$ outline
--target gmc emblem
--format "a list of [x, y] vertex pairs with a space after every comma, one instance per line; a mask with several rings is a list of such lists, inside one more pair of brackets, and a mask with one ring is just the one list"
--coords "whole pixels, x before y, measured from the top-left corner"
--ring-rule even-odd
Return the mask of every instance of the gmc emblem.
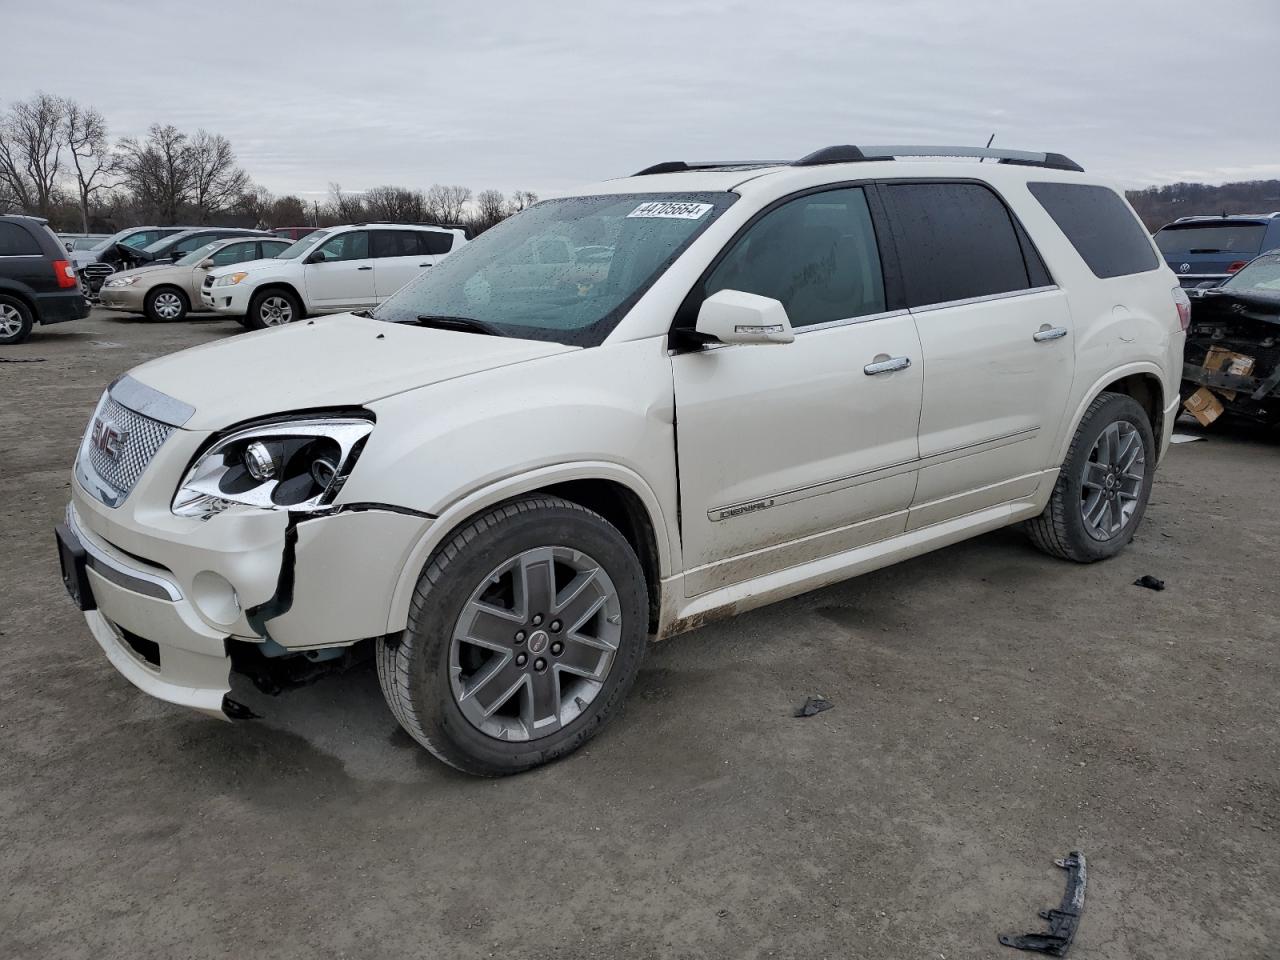
[[121, 455], [121, 447], [127, 437], [127, 433], [121, 431], [110, 421], [99, 417], [95, 419], [92, 429], [90, 439], [90, 445], [113, 462], [119, 462]]

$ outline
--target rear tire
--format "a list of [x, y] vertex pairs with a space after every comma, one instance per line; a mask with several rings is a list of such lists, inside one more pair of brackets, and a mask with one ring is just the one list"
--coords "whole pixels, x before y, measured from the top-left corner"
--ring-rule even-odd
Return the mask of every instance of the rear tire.
[[1091, 403], [1079, 425], [1057, 479], [1052, 496], [1042, 514], [1024, 525], [1034, 545], [1049, 555], [1082, 563], [1094, 562], [1114, 556], [1130, 542], [1146, 511], [1156, 464], [1156, 443], [1147, 413], [1131, 396], [1103, 392]]
[[376, 658], [379, 681], [388, 704], [403, 728], [436, 757], [461, 771], [482, 776], [510, 775], [558, 759], [586, 743], [617, 710], [637, 674], [647, 640], [647, 593], [641, 563], [621, 533], [598, 514], [559, 498], [537, 495], [500, 504], [459, 529], [429, 560], [415, 590], [406, 631], [395, 641], [378, 640]]
[[269, 289], [255, 295], [252, 299], [247, 313], [243, 321], [245, 327], [252, 330], [260, 330], [283, 325], [302, 319], [304, 315], [298, 299], [290, 292], [280, 289]]
[[153, 322], [176, 322], [185, 319], [190, 308], [186, 295], [176, 287], [158, 287], [147, 293], [144, 303], [144, 308], [147, 319]]
[[10, 296], [0, 295], [0, 345], [15, 345], [21, 343], [27, 339], [33, 327], [33, 320], [30, 310], [22, 301]]

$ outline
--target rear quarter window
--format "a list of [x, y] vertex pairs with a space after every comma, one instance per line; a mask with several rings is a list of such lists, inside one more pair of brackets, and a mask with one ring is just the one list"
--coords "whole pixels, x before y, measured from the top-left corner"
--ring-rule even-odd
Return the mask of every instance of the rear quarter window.
[[38, 241], [22, 226], [16, 223], [6, 222], [0, 222], [0, 256], [39, 256], [43, 254]]
[[1028, 182], [1029, 190], [1058, 226], [1096, 277], [1104, 279], [1146, 272], [1155, 269], [1160, 263], [1152, 246], [1150, 236], [1124, 200], [1114, 190], [1096, 185], [1045, 182]]

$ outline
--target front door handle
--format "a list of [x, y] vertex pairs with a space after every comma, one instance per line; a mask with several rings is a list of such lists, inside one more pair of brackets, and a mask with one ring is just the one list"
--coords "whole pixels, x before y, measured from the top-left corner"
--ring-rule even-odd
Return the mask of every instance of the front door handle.
[[1067, 336], [1068, 332], [1067, 328], [1063, 327], [1055, 327], [1051, 328], [1042, 328], [1033, 335], [1033, 340], [1038, 343], [1056, 340]]
[[870, 363], [864, 366], [864, 374], [870, 376], [907, 369], [911, 364], [910, 358], [903, 356]]
[[361, 266], [356, 269], [359, 271], [366, 271], [374, 269], [371, 265], [364, 265], [366, 266]]
[[421, 268], [431, 267], [433, 263], [420, 263], [419, 266]]

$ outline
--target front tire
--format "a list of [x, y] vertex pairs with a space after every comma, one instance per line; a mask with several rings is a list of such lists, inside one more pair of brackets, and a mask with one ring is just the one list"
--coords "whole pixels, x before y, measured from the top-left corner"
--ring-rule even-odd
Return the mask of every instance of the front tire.
[[288, 291], [279, 289], [270, 289], [255, 295], [252, 299], [243, 322], [247, 329], [258, 330], [284, 325], [304, 318], [301, 305], [296, 297]]
[[436, 757], [459, 770], [483, 777], [518, 773], [568, 754], [589, 740], [616, 711], [638, 673], [647, 638], [647, 595], [642, 567], [623, 535], [602, 517], [574, 503], [550, 496], [530, 496], [499, 505], [466, 525], [432, 555], [415, 591], [407, 627], [397, 641], [379, 640], [376, 657], [380, 684], [391, 710], [405, 730]]
[[0, 345], [15, 345], [21, 343], [27, 339], [33, 327], [33, 319], [30, 311], [26, 304], [16, 298], [0, 295]]
[[144, 304], [144, 308], [147, 319], [153, 322], [174, 322], [183, 320], [190, 309], [186, 296], [178, 289], [171, 287], [158, 287], [147, 294]]
[[1052, 496], [1043, 513], [1025, 525], [1034, 546], [1053, 556], [1085, 564], [1114, 556], [1131, 541], [1148, 505], [1156, 461], [1156, 446], [1151, 424], [1146, 412], [1131, 396], [1103, 392], [1092, 402], [1081, 421], [1058, 476]]

